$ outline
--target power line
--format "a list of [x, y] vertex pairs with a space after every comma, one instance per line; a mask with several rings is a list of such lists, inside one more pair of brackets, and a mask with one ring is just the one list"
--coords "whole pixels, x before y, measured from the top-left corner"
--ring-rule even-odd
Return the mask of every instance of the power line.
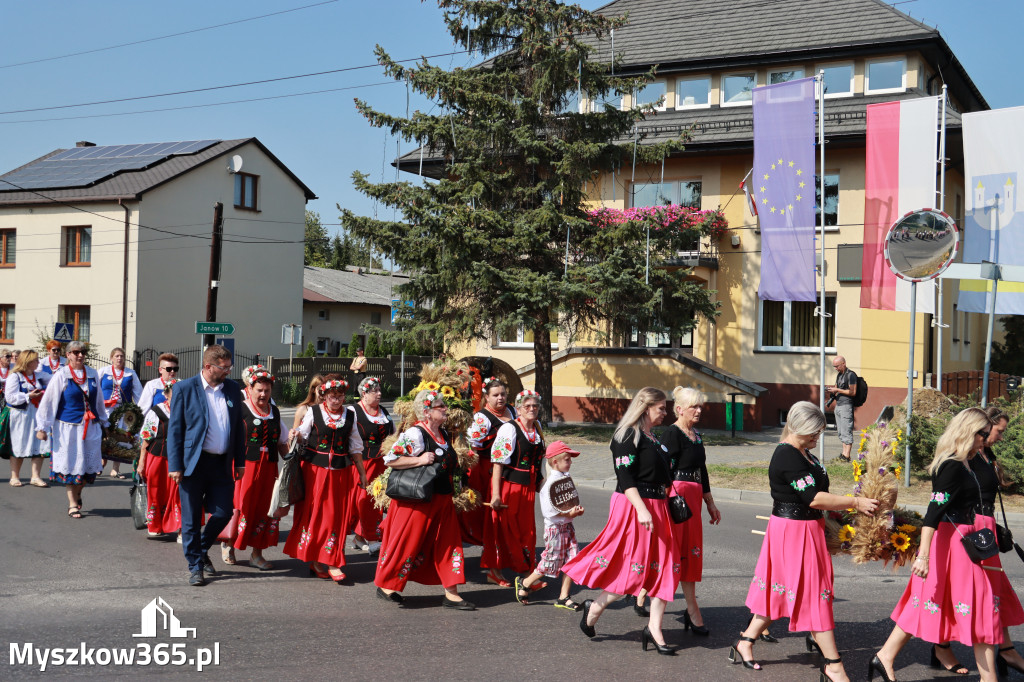
[[95, 53], [162, 40], [248, 22], [334, 3], [339, 0], [325, 0], [325, 1], [309, 5], [223, 23], [140, 40], [50, 57], [36, 59], [20, 62], [0, 65], [0, 69], [4, 69], [33, 64], [64, 59], [72, 57]]
[[[81, 103], [21, 109], [17, 110], [0, 111], [0, 115], [5, 115], [83, 107], [173, 96], [226, 89], [313, 77], [379, 67], [378, 63], [362, 65], [259, 80], [163, 93]], [[398, 63], [411, 62], [457, 54], [464, 54], [464, 51], [449, 52], [399, 60], [392, 60]]]

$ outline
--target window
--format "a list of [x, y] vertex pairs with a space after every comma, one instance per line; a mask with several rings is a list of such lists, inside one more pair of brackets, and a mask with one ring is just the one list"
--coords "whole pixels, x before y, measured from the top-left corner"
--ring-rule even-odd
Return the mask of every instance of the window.
[[579, 91], [575, 89], [565, 95], [565, 100], [555, 113], [563, 114], [568, 113], [583, 113], [582, 108]]
[[378, 312], [370, 312], [370, 324], [375, 325], [380, 325], [381, 323], [382, 316], [381, 312], [377, 311]]
[[657, 111], [664, 111], [666, 106], [666, 81], [653, 81], [634, 93], [633, 103], [635, 108], [647, 104], [654, 104]]
[[62, 265], [73, 266], [85, 266], [90, 265], [91, 255], [91, 227], [87, 226], [63, 227]]
[[722, 77], [722, 95], [721, 106], [735, 106], [750, 105], [752, 102], [752, 91], [756, 85], [755, 74], [751, 73], [739, 74], [727, 75]]
[[330, 311], [327, 309], [318, 309], [318, 320], [325, 321], [330, 319]]
[[[528, 347], [532, 348], [534, 343], [534, 333], [532, 329], [527, 330], [521, 325], [518, 329], [498, 335], [496, 346], [503, 347]], [[557, 330], [552, 330], [549, 335], [552, 347], [557, 349]]]
[[774, 71], [770, 71], [769, 74], [768, 84], [771, 85], [783, 83], [804, 78], [804, 70], [799, 68], [797, 69]]
[[0, 230], [0, 267], [13, 267], [16, 262], [16, 230], [12, 229]]
[[691, 330], [682, 335], [675, 338], [676, 344], [672, 343], [672, 338], [668, 332], [663, 329], [658, 331], [645, 332], [641, 331], [636, 327], [632, 327], [626, 345], [628, 347], [667, 348], [677, 347], [682, 348], [692, 348], [693, 344], [693, 331]]
[[236, 208], [252, 210], [257, 210], [257, 196], [259, 176], [239, 172], [235, 174], [234, 199], [234, 204]]
[[[820, 350], [819, 331], [819, 318], [813, 314], [818, 302], [791, 302], [759, 300], [760, 350], [815, 352]], [[832, 316], [826, 318], [826, 350], [835, 351], [835, 312], [836, 298], [835, 294], [826, 294], [826, 313]]]
[[819, 69], [824, 72], [825, 94], [825, 98], [853, 96], [853, 85], [854, 71], [852, 63], [844, 63], [824, 66]]
[[703, 108], [710, 108], [710, 98], [711, 80], [709, 76], [691, 78], [679, 78], [676, 83], [676, 109]]
[[0, 343], [13, 344], [14, 340], [15, 314], [15, 305], [0, 305]]
[[610, 106], [614, 109], [622, 109], [622, 95], [614, 91], [609, 91], [605, 96], [600, 95], [588, 96], [587, 106], [589, 112], [603, 112], [606, 106]]
[[329, 351], [330, 339], [326, 337], [319, 337], [316, 342], [315, 348], [318, 355], [326, 355]]
[[904, 92], [906, 88], [906, 61], [902, 58], [867, 61], [865, 72], [865, 94]]
[[[826, 227], [838, 227], [839, 177], [839, 173], [826, 173], [825, 178], [825, 218], [824, 223]], [[819, 216], [821, 209], [821, 188], [819, 176], [814, 175], [815, 199], [815, 225], [818, 225]]]
[[72, 323], [74, 332], [73, 338], [77, 341], [88, 342], [90, 335], [90, 306], [62, 305], [58, 307], [58, 322]]
[[659, 206], [674, 204], [691, 207], [697, 209], [701, 208], [702, 188], [702, 181], [681, 181], [677, 182], [657, 183], [642, 184], [638, 183], [633, 185], [632, 207], [640, 207]]
[[952, 309], [951, 338], [954, 343], [958, 343], [960, 340], [959, 312], [957, 303], [954, 303]]

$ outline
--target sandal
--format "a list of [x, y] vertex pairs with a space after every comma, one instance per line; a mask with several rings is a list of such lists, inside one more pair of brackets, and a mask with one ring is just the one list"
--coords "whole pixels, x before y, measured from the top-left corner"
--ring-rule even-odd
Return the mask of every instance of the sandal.
[[9, 485], [12, 487], [23, 487], [23, 483], [18, 479], [13, 479], [13, 478], [9, 480]]
[[270, 562], [263, 557], [258, 557], [250, 556], [249, 565], [256, 568], [261, 571], [271, 570], [273, 566]]
[[511, 583], [502, 577], [493, 573], [488, 573], [486, 579], [487, 582], [504, 588], [511, 587], [513, 583]]
[[230, 546], [231, 545], [226, 546], [222, 543], [222, 560], [224, 564], [231, 565], [236, 565], [236, 560], [234, 551], [234, 547]]
[[564, 599], [556, 599], [554, 606], [557, 608], [562, 608], [574, 611], [578, 611], [582, 609], [582, 604], [576, 602], [571, 599], [571, 596]]
[[517, 575], [514, 580], [514, 586], [516, 599], [518, 603], [525, 605], [529, 604], [528, 598], [530, 593], [529, 589], [523, 586], [521, 578]]
[[39, 478], [34, 478], [30, 480], [30, 485], [36, 487], [42, 488], [46, 488], [50, 487], [48, 483]]
[[75, 519], [82, 519], [83, 516], [79, 507], [69, 507], [68, 512], [68, 517]]
[[536, 592], [547, 587], [548, 583], [544, 581], [539, 581], [531, 585], [528, 589], [532, 592]]
[[943, 649], [949, 650], [952, 646], [948, 643], [944, 645], [940, 644], [934, 644], [931, 652], [930, 667], [937, 669], [942, 669], [948, 672], [958, 675], [965, 675], [969, 674], [969, 669], [954, 658], [954, 664], [947, 666], [940, 661], [936, 652], [936, 647]]
[[121, 480], [126, 480], [127, 476], [119, 472], [113, 471], [111, 471], [109, 475], [110, 477]]

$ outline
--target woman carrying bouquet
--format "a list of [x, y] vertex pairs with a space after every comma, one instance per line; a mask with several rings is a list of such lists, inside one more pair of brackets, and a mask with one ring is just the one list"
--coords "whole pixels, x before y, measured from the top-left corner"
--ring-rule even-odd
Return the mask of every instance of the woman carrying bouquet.
[[447, 415], [447, 409], [440, 392], [425, 389], [417, 394], [413, 405], [417, 423], [401, 434], [392, 449], [384, 458], [385, 464], [392, 469], [391, 475], [403, 470], [430, 465], [439, 469], [432, 485], [432, 494], [428, 502], [392, 499], [383, 526], [383, 537], [375, 580], [378, 598], [398, 604], [404, 603], [403, 592], [409, 580], [426, 585], [441, 585], [444, 591], [442, 607], [468, 611], [475, 610], [475, 606], [458, 595], [458, 585], [465, 584], [465, 563], [456, 511], [452, 500], [454, 491], [452, 476], [459, 466], [449, 433], [443, 428]]
[[832, 560], [826, 545], [823, 512], [854, 507], [858, 512], [871, 513], [877, 508], [877, 500], [861, 497], [847, 497], [829, 493], [829, 478], [823, 465], [811, 452], [826, 424], [824, 414], [813, 403], [802, 401], [790, 407], [780, 443], [774, 452], [769, 467], [769, 482], [773, 508], [746, 602], [753, 616], [739, 639], [729, 652], [729, 660], [750, 669], [762, 669], [753, 659], [753, 645], [772, 621], [781, 618], [789, 618], [789, 631], [810, 631], [806, 648], [819, 650], [824, 659], [820, 679], [841, 682], [848, 680], [834, 637], [833, 601], [834, 595]]
[[[985, 412], [977, 408], [967, 408], [956, 415], [939, 438], [929, 472], [932, 477], [932, 493], [921, 531], [920, 545], [908, 585], [891, 616], [896, 624], [885, 644], [869, 665], [869, 678], [878, 672], [883, 680], [895, 680], [894, 659], [912, 636], [935, 644], [956, 640], [973, 647], [981, 681], [996, 682], [996, 646], [1004, 640], [1004, 619], [1000, 588], [992, 573], [970, 559], [960, 539], [988, 525], [977, 512], [983, 506], [982, 487], [968, 461], [984, 446], [991, 433], [992, 424]], [[1012, 619], [1021, 612], [1019, 604], [1006, 604]]]
[[[395, 427], [388, 412], [381, 404], [381, 391], [380, 380], [375, 377], [367, 377], [362, 380], [357, 388], [360, 398], [354, 407], [357, 428], [364, 445], [363, 462], [367, 481], [372, 481], [385, 471], [385, 465], [382, 456], [382, 445], [385, 439], [394, 433]], [[353, 485], [354, 518], [357, 522], [354, 529], [353, 544], [355, 548], [363, 549], [372, 554], [379, 550], [381, 534], [380, 525], [383, 519], [383, 513], [375, 507], [373, 499], [367, 492], [365, 486]]]

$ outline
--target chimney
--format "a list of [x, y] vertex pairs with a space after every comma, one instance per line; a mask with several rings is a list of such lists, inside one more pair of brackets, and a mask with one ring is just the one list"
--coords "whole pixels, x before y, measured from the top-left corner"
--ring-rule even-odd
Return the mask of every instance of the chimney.
[[76, 147], [80, 148], [87, 147], [91, 147], [96, 146], [96, 144], [92, 142], [86, 141], [80, 141], [76, 142]]

